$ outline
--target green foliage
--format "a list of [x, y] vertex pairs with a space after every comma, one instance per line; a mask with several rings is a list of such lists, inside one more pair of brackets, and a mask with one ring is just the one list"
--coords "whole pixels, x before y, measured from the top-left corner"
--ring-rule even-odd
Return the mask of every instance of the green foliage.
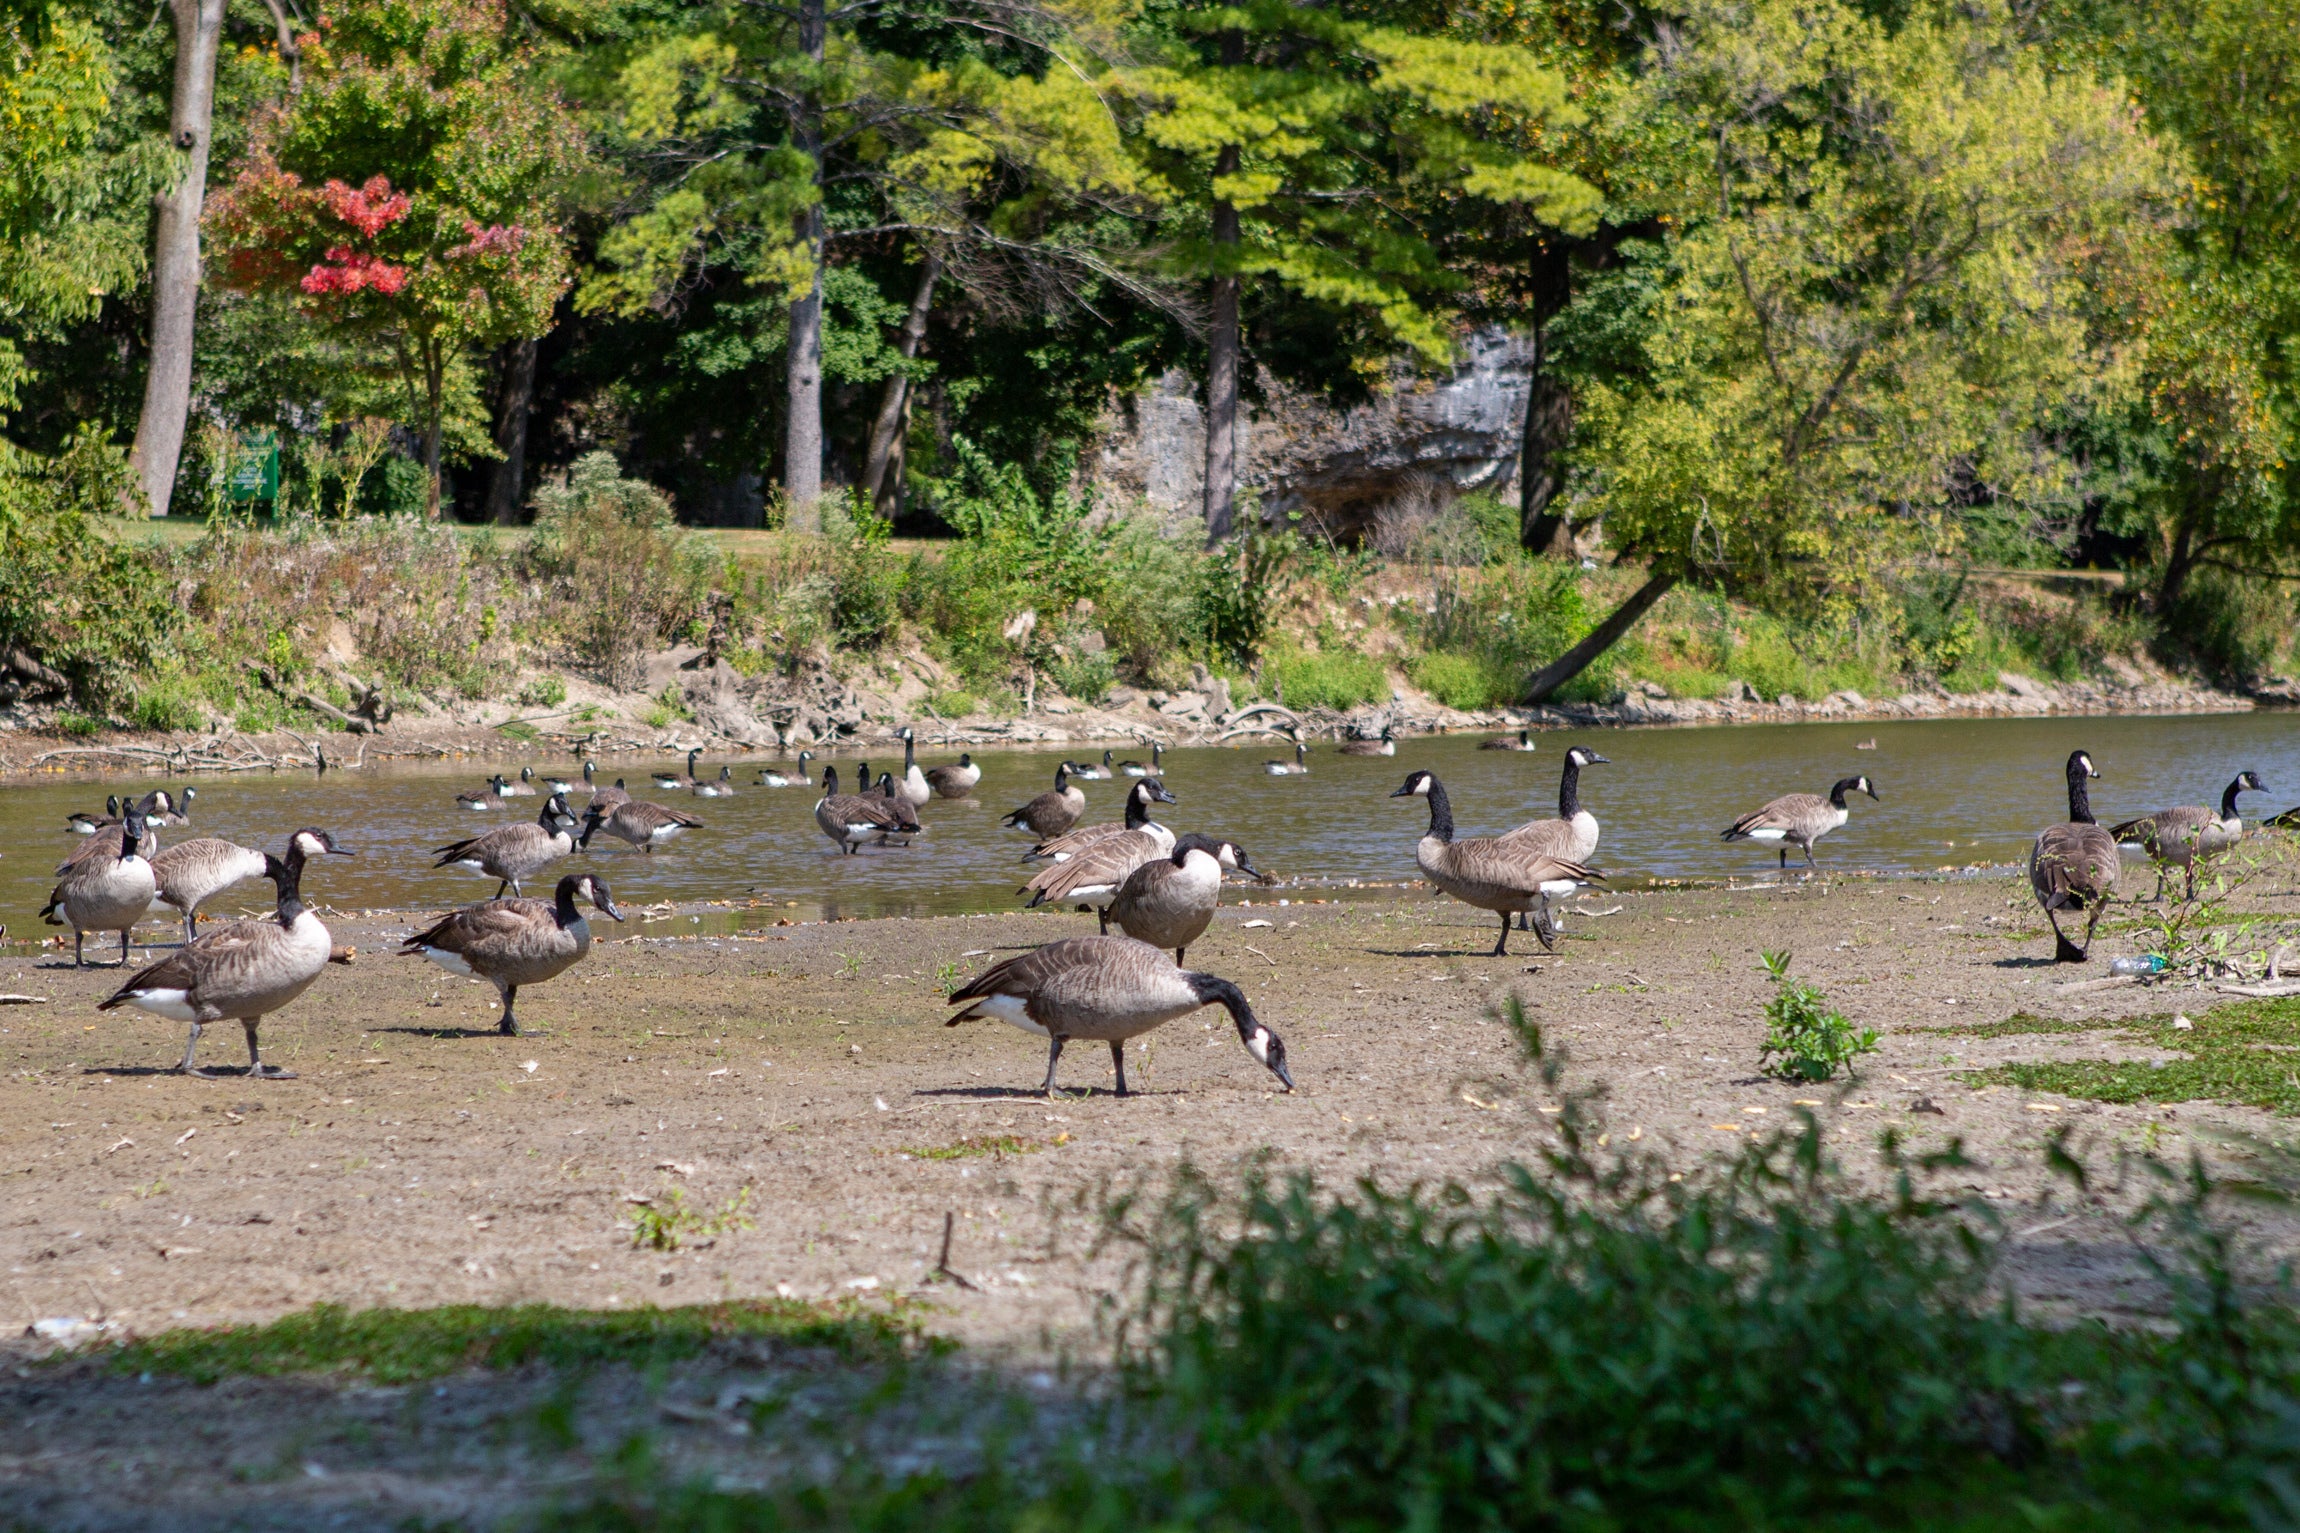
[[110, 493], [105, 476], [88, 476], [74, 453], [42, 464], [0, 442], [0, 649], [20, 647], [67, 678], [73, 699], [84, 708], [108, 708], [128, 701], [142, 676], [174, 653], [182, 632], [181, 613], [156, 565], [144, 552], [113, 543], [88, 503]]
[[1265, 692], [1295, 709], [1319, 707], [1344, 710], [1389, 699], [1390, 686], [1385, 666], [1375, 658], [1354, 650], [1335, 648], [1308, 651], [1289, 647], [1273, 648], [1263, 656], [1261, 675]]
[[1468, 711], [1482, 709], [1510, 700], [1508, 676], [1497, 676], [1486, 664], [1472, 656], [1436, 651], [1414, 656], [1406, 666], [1412, 682], [1444, 707]]
[[1298, 545], [1294, 533], [1256, 527], [1205, 555], [1200, 561], [1196, 617], [1207, 651], [1220, 660], [1239, 665], [1249, 664], [1260, 655]]
[[613, 685], [630, 686], [638, 680], [642, 656], [677, 633], [697, 612], [711, 574], [706, 554], [692, 547], [673, 519], [668, 501], [650, 485], [624, 478], [611, 454], [592, 453], [577, 461], [564, 480], [537, 490], [535, 534], [524, 556], [535, 575], [555, 583], [567, 606], [561, 630], [575, 663]]
[[656, 1197], [638, 1201], [633, 1214], [632, 1247], [670, 1253], [698, 1240], [707, 1245], [723, 1235], [756, 1227], [744, 1212], [750, 1202], [750, 1188], [746, 1185], [712, 1214], [687, 1205], [684, 1190], [675, 1187]]
[[545, 675], [531, 680], [522, 687], [518, 700], [522, 706], [555, 709], [564, 703], [568, 694], [564, 681], [557, 676]]
[[921, 1160], [942, 1161], [980, 1157], [1000, 1158], [1026, 1154], [1043, 1147], [1036, 1142], [1024, 1140], [1012, 1135], [974, 1135], [943, 1145], [906, 1147], [898, 1153]]
[[[1474, 700], [1449, 705], [1481, 709], [1518, 701], [1527, 678], [1539, 667], [1557, 658], [1594, 625], [1581, 571], [1569, 564], [1541, 560], [1511, 562], [1486, 571], [1449, 572], [1437, 581], [1432, 612], [1421, 622], [1418, 636], [1426, 654], [1446, 657], [1426, 670], [1456, 698]], [[1618, 657], [1600, 657], [1558, 693], [1561, 700], [1608, 701], [1617, 689]]]
[[[2125, 1104], [2213, 1100], [2244, 1104], [2286, 1116], [2300, 1115], [2300, 1083], [2296, 1083], [2288, 1052], [2300, 1035], [2300, 1001], [2285, 999], [2231, 1004], [2201, 1014], [2185, 1029], [2163, 1014], [2119, 1024], [2081, 1024], [2048, 1027], [2053, 1031], [2103, 1031], [2134, 1050], [2150, 1050], [2151, 1058], [2120, 1060], [2080, 1059], [2006, 1065], [1975, 1073], [1974, 1078], [2080, 1099]], [[2017, 1031], [2040, 1031], [2049, 1029], [2028, 1024]], [[2013, 1019], [2014, 1023], [2036, 1023], [2043, 1019]]]
[[1804, 1082], [1825, 1082], [1879, 1046], [1873, 1029], [1857, 1029], [1839, 1012], [1827, 1007], [1823, 994], [1811, 984], [1789, 977], [1790, 952], [1767, 951], [1761, 956], [1764, 970], [1776, 988], [1766, 1006], [1767, 1034], [1761, 1050], [1761, 1069], [1767, 1074]]
[[475, 1367], [506, 1371], [535, 1364], [561, 1369], [676, 1362], [697, 1356], [713, 1341], [749, 1338], [828, 1349], [859, 1360], [896, 1356], [910, 1333], [896, 1318], [847, 1306], [767, 1299], [601, 1314], [539, 1303], [499, 1308], [463, 1305], [421, 1310], [356, 1310], [325, 1304], [263, 1325], [164, 1331], [108, 1349], [101, 1357], [119, 1374], [155, 1373], [212, 1383], [225, 1378], [347, 1373], [385, 1385], [421, 1381]]

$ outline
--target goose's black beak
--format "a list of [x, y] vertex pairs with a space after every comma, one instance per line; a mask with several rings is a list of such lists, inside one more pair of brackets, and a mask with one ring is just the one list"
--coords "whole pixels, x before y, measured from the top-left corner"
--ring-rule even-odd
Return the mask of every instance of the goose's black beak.
[[1413, 796], [1413, 787], [1409, 784], [1401, 787], [1388, 796], [1392, 798], [1407, 796]]
[[1864, 789], [1873, 801], [1881, 801], [1881, 798], [1873, 786], [1869, 786]]
[[1179, 800], [1162, 784], [1162, 783], [1152, 785], [1152, 795], [1155, 801], [1167, 804], [1176, 804]]

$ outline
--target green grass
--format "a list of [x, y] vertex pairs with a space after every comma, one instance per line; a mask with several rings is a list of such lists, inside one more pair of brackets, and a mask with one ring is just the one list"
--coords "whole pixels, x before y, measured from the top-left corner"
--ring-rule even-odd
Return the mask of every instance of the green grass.
[[1263, 684], [1273, 696], [1282, 695], [1285, 705], [1297, 709], [1320, 707], [1347, 709], [1388, 699], [1390, 687], [1383, 663], [1369, 656], [1346, 650], [1324, 650], [1314, 653], [1299, 651], [1274, 651], [1263, 659]]
[[916, 1331], [900, 1314], [848, 1305], [760, 1299], [670, 1308], [637, 1307], [628, 1312], [572, 1310], [542, 1303], [498, 1308], [466, 1305], [417, 1310], [359, 1310], [325, 1304], [263, 1325], [168, 1331], [124, 1343], [101, 1354], [116, 1372], [169, 1374], [211, 1383], [224, 1377], [346, 1373], [386, 1384], [427, 1379], [470, 1368], [511, 1369], [537, 1363], [560, 1369], [615, 1363], [647, 1364], [692, 1358], [717, 1338], [767, 1338], [796, 1346], [827, 1347], [857, 1361], [898, 1356]]
[[1009, 1135], [971, 1136], [947, 1145], [923, 1147], [904, 1147], [898, 1153], [922, 1160], [943, 1161], [983, 1156], [997, 1157], [1026, 1154], [1043, 1147], [1037, 1143]]
[[1989, 1029], [1960, 1030], [1975, 1036], [2006, 1036], [2021, 1032], [2112, 1031], [2124, 1044], [2166, 1051], [2162, 1065], [2138, 1061], [2082, 1060], [2011, 1064], [1976, 1073], [1978, 1079], [2083, 1099], [2118, 1104], [2212, 1100], [2256, 1107], [2283, 1115], [2300, 1115], [2300, 997], [2234, 1004], [2194, 1017], [2191, 1029], [2176, 1029], [2173, 1017], [2161, 1016], [2112, 1025], [2058, 1023], [2019, 1015]]

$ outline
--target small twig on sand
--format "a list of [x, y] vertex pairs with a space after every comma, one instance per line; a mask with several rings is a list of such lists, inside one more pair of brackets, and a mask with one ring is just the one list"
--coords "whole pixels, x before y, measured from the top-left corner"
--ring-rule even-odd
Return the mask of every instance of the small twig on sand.
[[945, 1222], [938, 1261], [934, 1270], [935, 1275], [948, 1279], [967, 1291], [979, 1291], [977, 1285], [949, 1265], [955, 1218], [954, 1211], [946, 1211]]

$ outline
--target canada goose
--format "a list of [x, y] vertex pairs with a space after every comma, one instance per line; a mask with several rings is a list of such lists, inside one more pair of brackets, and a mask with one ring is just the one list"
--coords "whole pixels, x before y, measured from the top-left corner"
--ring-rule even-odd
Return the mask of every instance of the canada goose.
[[618, 778], [610, 788], [595, 788], [587, 804], [587, 812], [603, 812], [632, 801], [623, 778]]
[[[1437, 777], [1424, 769], [1411, 773], [1391, 797], [1421, 796], [1429, 800], [1430, 826], [1416, 848], [1416, 862], [1437, 888], [1468, 904], [1500, 913], [1501, 930], [1493, 956], [1505, 956], [1512, 912], [1530, 912], [1547, 897], [1569, 896], [1580, 883], [1602, 880], [1603, 875], [1586, 865], [1547, 853], [1529, 842], [1512, 843], [1506, 838], [1455, 839], [1449, 798]], [[1546, 949], [1552, 945], [1547, 935], [1536, 929]]]
[[158, 890], [147, 851], [142, 850], [148, 830], [143, 810], [131, 805], [116, 831], [95, 837], [68, 861], [41, 914], [49, 925], [70, 925], [74, 933], [75, 968], [84, 967], [83, 938], [88, 931], [118, 931], [121, 938], [121, 967], [129, 960], [131, 927], [147, 913]]
[[137, 973], [97, 1008], [103, 1011], [129, 1004], [163, 1018], [190, 1023], [190, 1033], [179, 1073], [205, 1076], [193, 1061], [204, 1024], [236, 1018], [243, 1023], [249, 1050], [248, 1077], [291, 1079], [295, 1072], [261, 1062], [258, 1041], [259, 1020], [296, 1000], [320, 974], [335, 953], [330, 933], [300, 898], [300, 877], [310, 856], [351, 855], [322, 830], [307, 827], [294, 833], [285, 858], [265, 858], [266, 872], [278, 886], [275, 917], [235, 921], [206, 934]]
[[67, 827], [71, 832], [84, 836], [91, 835], [108, 824], [117, 824], [120, 818], [120, 800], [118, 794], [108, 795], [103, 815], [98, 815], [84, 811], [76, 811], [67, 816]]
[[505, 778], [498, 774], [491, 777], [485, 787], [456, 794], [456, 803], [467, 810], [484, 811], [501, 808], [508, 788]]
[[1060, 836], [1076, 824], [1084, 808], [1084, 794], [1070, 783], [1071, 769], [1068, 762], [1058, 765], [1053, 789], [1034, 798], [1005, 817], [1001, 823], [1008, 828], [1025, 827], [1041, 839]]
[[1107, 780], [1113, 776], [1113, 769], [1111, 763], [1112, 752], [1105, 750], [1103, 762], [1098, 765], [1090, 762], [1085, 764], [1070, 763], [1072, 776], [1081, 780]]
[[2237, 808], [2237, 796], [2244, 791], [2266, 791], [2257, 773], [2246, 769], [2225, 787], [2217, 816], [2205, 806], [2182, 806], [2133, 819], [2113, 827], [2111, 833], [2119, 843], [2137, 843], [2156, 864], [2158, 876], [2155, 898], [2162, 898], [2167, 868], [2177, 866], [2185, 870], [2186, 898], [2194, 900], [2197, 861], [2233, 847], [2243, 836], [2243, 822]]
[[[1610, 764], [1610, 759], [1577, 745], [1567, 751], [1561, 772], [1557, 815], [1553, 818], [1532, 821], [1506, 832], [1501, 840], [1576, 863], [1587, 863], [1594, 855], [1600, 840], [1600, 825], [1593, 813], [1581, 805], [1578, 794], [1579, 775], [1586, 765]], [[1519, 930], [1534, 930], [1552, 939], [1559, 929], [1549, 896], [1543, 895], [1539, 908], [1528, 916], [1520, 915]]]
[[813, 752], [802, 750], [797, 756], [797, 772], [794, 777], [776, 768], [762, 768], [759, 773], [757, 785], [772, 788], [812, 785], [808, 765], [813, 760]]
[[1787, 845], [1798, 845], [1804, 853], [1810, 870], [1818, 870], [1812, 855], [1813, 843], [1830, 831], [1845, 825], [1850, 817], [1845, 795], [1852, 791], [1864, 792], [1877, 801], [1878, 794], [1865, 774], [1839, 779], [1826, 796], [1804, 793], [1785, 794], [1740, 817], [1720, 835], [1726, 841], [1750, 839], [1777, 845], [1780, 869], [1785, 870]]
[[1514, 739], [1505, 737], [1488, 739], [1480, 744], [1479, 749], [1522, 752], [1533, 752], [1538, 750], [1538, 744], [1533, 741], [1529, 728], [1521, 728]]
[[[2100, 914], [2113, 897], [2122, 864], [2114, 835], [2096, 823], [2089, 802], [2086, 779], [2098, 776], [2086, 751], [2074, 751], [2067, 762], [2068, 821], [2050, 826], [2038, 834], [2032, 848], [2030, 871], [2032, 890], [2047, 914], [2056, 935], [2056, 962], [2085, 962]], [[2088, 910], [2084, 947], [2073, 945], [2058, 925], [2058, 913], [2063, 910]]]
[[650, 773], [650, 779], [654, 786], [669, 789], [685, 787], [690, 779], [694, 761], [699, 754], [699, 750], [690, 752], [687, 758], [689, 772], [685, 776], [675, 771], [658, 770]]
[[462, 866], [499, 880], [498, 899], [508, 888], [515, 897], [523, 894], [522, 881], [573, 852], [576, 821], [564, 797], [555, 793], [546, 803], [536, 821], [506, 825], [435, 850], [435, 868]]
[[565, 795], [573, 791], [573, 784], [567, 779], [553, 775], [542, 779], [544, 785], [550, 792], [561, 795]]
[[504, 783], [497, 791], [504, 797], [536, 796], [537, 791], [533, 785], [533, 771], [531, 766], [522, 765], [519, 781], [515, 783]]
[[1873, 737], [1855, 744], [1855, 750], [1872, 751], [1878, 749], [1876, 739]]
[[268, 876], [265, 853], [217, 838], [197, 838], [166, 847], [151, 858], [157, 890], [150, 914], [159, 914], [161, 906], [171, 907], [182, 915], [187, 943], [196, 939], [197, 908], [208, 898], [240, 882]]
[[2280, 829], [2300, 829], [2300, 806], [2294, 807], [2263, 822], [2267, 826]]
[[1276, 776], [1307, 775], [1310, 770], [1306, 763], [1306, 744], [1296, 739], [1294, 746], [1294, 759], [1290, 762], [1279, 759], [1266, 759], [1262, 764], [1266, 774]]
[[956, 765], [946, 764], [929, 769], [925, 775], [927, 783], [935, 795], [947, 799], [962, 799], [968, 796], [980, 781], [982, 773], [980, 767], [972, 762], [971, 754], [963, 751]]
[[659, 845], [689, 829], [702, 828], [703, 822], [686, 812], [646, 801], [627, 799], [603, 809], [596, 798], [587, 809], [583, 832], [577, 843], [578, 848], [586, 849], [592, 836], [601, 831], [638, 847], [649, 855]]
[[1286, 1091], [1294, 1089], [1281, 1039], [1256, 1019], [1236, 985], [1212, 975], [1181, 970], [1156, 948], [1127, 937], [1099, 935], [1063, 939], [994, 965], [949, 997], [963, 1007], [945, 1025], [978, 1018], [998, 1019], [1050, 1041], [1044, 1092], [1053, 1096], [1056, 1067], [1064, 1045], [1073, 1040], [1105, 1040], [1111, 1045], [1118, 1095], [1125, 1096], [1124, 1042], [1213, 1003], [1226, 1007], [1248, 1051], [1277, 1077]]
[[904, 745], [905, 770], [897, 785], [897, 795], [914, 810], [925, 805], [936, 794], [916, 762], [914, 732], [908, 725], [899, 732]]
[[496, 985], [503, 1005], [498, 1032], [509, 1037], [519, 1034], [514, 1007], [519, 988], [549, 981], [585, 957], [592, 942], [587, 920], [576, 908], [577, 897], [587, 898], [595, 908], [620, 923], [623, 919], [602, 879], [591, 873], [570, 873], [559, 879], [552, 902], [524, 898], [494, 899], [465, 906], [405, 940], [398, 953], [403, 956], [422, 956], [452, 974], [486, 979]]
[[1153, 741], [1151, 751], [1152, 760], [1146, 765], [1138, 761], [1130, 760], [1118, 763], [1118, 771], [1124, 775], [1135, 777], [1158, 775], [1162, 770], [1162, 743]]
[[584, 788], [588, 792], [596, 792], [595, 773], [595, 761], [586, 758], [584, 762], [581, 775]]
[[710, 798], [724, 798], [736, 796], [736, 789], [732, 781], [731, 765], [723, 763], [718, 777], [714, 780], [693, 782], [690, 790], [695, 796]]
[[[164, 825], [189, 823], [187, 814], [178, 811], [177, 803], [166, 790], [155, 790], [134, 801], [120, 800], [122, 810], [133, 808], [144, 816], [146, 828], [138, 849], [139, 855], [149, 860], [158, 850], [157, 830]], [[91, 839], [84, 841], [65, 857], [54, 871], [59, 875], [84, 858], [109, 856], [113, 842], [112, 838], [91, 833]], [[97, 832], [116, 830], [122, 822], [118, 817], [108, 816], [94, 823]]]
[[1128, 793], [1125, 824], [1114, 831], [1080, 842], [1081, 837], [1105, 827], [1087, 827], [1060, 839], [1075, 844], [1058, 850], [1050, 847], [1046, 854], [1056, 859], [1026, 884], [1030, 908], [1054, 901], [1103, 899], [1114, 895], [1127, 876], [1143, 864], [1168, 856], [1176, 841], [1172, 830], [1149, 820], [1148, 807], [1154, 801], [1174, 802], [1156, 778], [1138, 781]]
[[1163, 856], [1171, 849], [1172, 831], [1149, 820], [1149, 804], [1158, 803], [1173, 804], [1179, 802], [1158, 778], [1146, 778], [1131, 786], [1126, 797], [1123, 820], [1076, 827], [1061, 836], [1049, 838], [1034, 845], [1024, 858], [1063, 862], [1106, 840], [1127, 832], [1145, 831], [1160, 842], [1152, 855]]
[[904, 838], [900, 845], [910, 845], [909, 838], [922, 830], [914, 808], [902, 795], [901, 788], [890, 773], [881, 771], [876, 786], [877, 796], [890, 805], [897, 823], [892, 834], [901, 834]]
[[1371, 740], [1355, 739], [1344, 741], [1338, 749], [1341, 754], [1356, 756], [1395, 756], [1395, 745], [1392, 725], [1385, 723], [1379, 737]]
[[1259, 879], [1263, 877], [1236, 843], [1193, 832], [1178, 838], [1169, 856], [1152, 860], [1131, 871], [1102, 915], [1104, 931], [1114, 926], [1128, 936], [1161, 949], [1173, 949], [1177, 966], [1183, 963], [1186, 947], [1205, 932], [1218, 905], [1224, 872], [1233, 869]]
[[894, 803], [868, 791], [851, 794], [840, 793], [836, 766], [826, 765], [821, 774], [822, 797], [813, 810], [819, 827], [846, 854], [854, 854], [864, 840], [881, 840], [891, 832], [900, 832], [901, 826]]

